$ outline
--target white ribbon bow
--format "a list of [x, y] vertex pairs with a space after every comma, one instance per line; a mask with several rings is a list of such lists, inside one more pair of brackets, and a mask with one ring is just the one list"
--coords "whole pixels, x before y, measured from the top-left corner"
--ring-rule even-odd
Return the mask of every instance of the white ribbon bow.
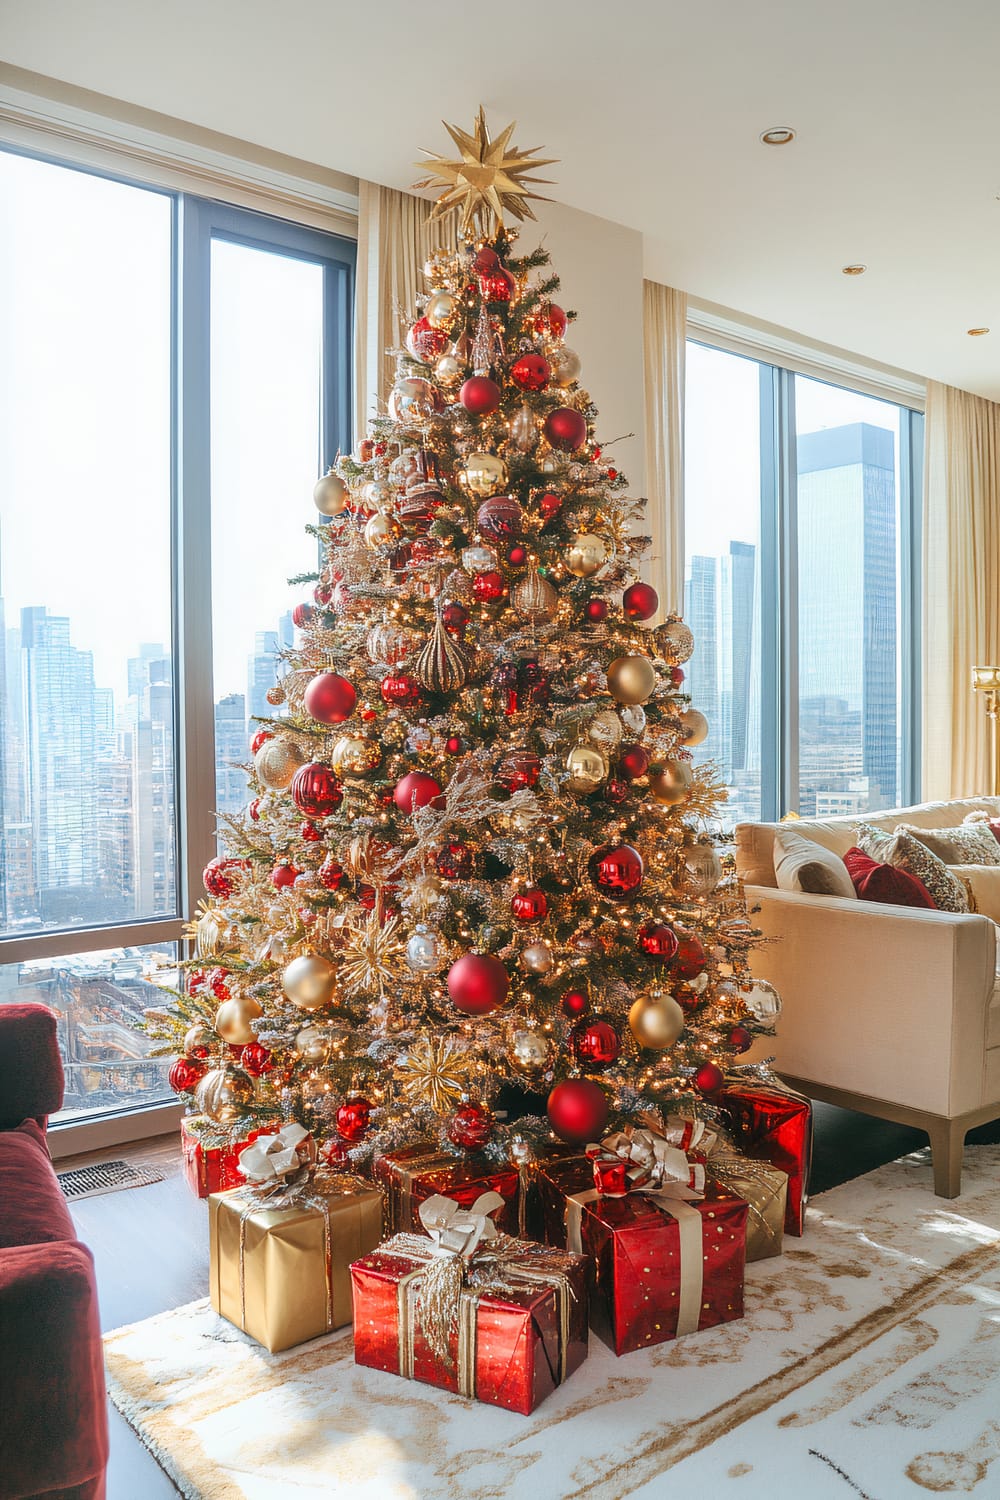
[[434, 1195], [419, 1205], [418, 1214], [423, 1227], [434, 1243], [436, 1255], [470, 1259], [482, 1241], [493, 1239], [499, 1233], [489, 1214], [504, 1206], [504, 1199], [496, 1192], [490, 1191], [480, 1195], [470, 1209], [463, 1209], [454, 1200], [442, 1195]]
[[703, 1197], [705, 1182], [704, 1165], [689, 1160], [684, 1150], [649, 1130], [639, 1128], [626, 1132], [615, 1132], [599, 1144], [587, 1146], [587, 1155], [596, 1162], [623, 1161], [633, 1163], [626, 1174], [631, 1192], [642, 1192], [649, 1195], [692, 1199]]
[[276, 1134], [261, 1136], [240, 1154], [238, 1160], [239, 1171], [251, 1182], [262, 1184], [286, 1178], [302, 1165], [298, 1148], [310, 1133], [296, 1122], [287, 1122]]

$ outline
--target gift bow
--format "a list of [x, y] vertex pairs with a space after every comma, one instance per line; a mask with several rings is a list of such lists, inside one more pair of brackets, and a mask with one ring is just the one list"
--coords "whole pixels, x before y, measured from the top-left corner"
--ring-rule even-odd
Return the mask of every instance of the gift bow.
[[461, 1257], [467, 1261], [474, 1255], [482, 1242], [495, 1238], [498, 1232], [490, 1214], [504, 1206], [504, 1199], [493, 1190], [480, 1195], [470, 1209], [464, 1209], [454, 1200], [439, 1194], [426, 1199], [418, 1208], [421, 1224], [434, 1243], [436, 1255]]
[[287, 1122], [275, 1135], [261, 1136], [240, 1154], [238, 1160], [239, 1171], [252, 1183], [263, 1184], [286, 1180], [302, 1166], [298, 1148], [310, 1133], [296, 1122]]
[[586, 1155], [592, 1161], [596, 1191], [602, 1196], [623, 1197], [631, 1193], [642, 1193], [658, 1201], [670, 1199], [684, 1201], [698, 1200], [704, 1196], [706, 1176], [704, 1163], [689, 1160], [684, 1149], [645, 1127], [612, 1133], [599, 1144], [588, 1145]]

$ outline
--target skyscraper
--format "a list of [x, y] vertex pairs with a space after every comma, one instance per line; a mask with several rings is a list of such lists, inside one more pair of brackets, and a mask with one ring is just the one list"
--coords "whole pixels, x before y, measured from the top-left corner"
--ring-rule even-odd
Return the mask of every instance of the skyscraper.
[[247, 730], [252, 735], [251, 723], [254, 718], [274, 717], [275, 710], [268, 702], [266, 696], [267, 690], [274, 685], [278, 658], [281, 651], [292, 645], [294, 638], [294, 628], [290, 611], [282, 616], [277, 631], [257, 632], [254, 639], [254, 650], [248, 661], [247, 693], [246, 698]]
[[216, 810], [218, 814], [234, 815], [244, 806], [247, 796], [245, 770], [241, 769], [250, 756], [247, 739], [245, 695], [233, 693], [221, 698], [215, 706], [216, 800]]

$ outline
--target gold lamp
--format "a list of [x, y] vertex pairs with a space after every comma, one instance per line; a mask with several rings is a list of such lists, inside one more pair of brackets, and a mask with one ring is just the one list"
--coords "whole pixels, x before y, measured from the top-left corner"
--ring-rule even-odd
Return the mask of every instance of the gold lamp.
[[985, 705], [991, 728], [992, 784], [989, 795], [1000, 796], [1000, 666], [978, 666], [973, 668], [973, 689], [984, 694]]

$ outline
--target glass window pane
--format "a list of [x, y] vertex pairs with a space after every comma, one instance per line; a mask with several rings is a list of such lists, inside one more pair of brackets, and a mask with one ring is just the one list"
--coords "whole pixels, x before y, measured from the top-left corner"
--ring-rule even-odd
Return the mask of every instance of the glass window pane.
[[714, 761], [729, 789], [729, 802], [721, 811], [724, 826], [761, 817], [760, 492], [760, 410], [759, 367], [756, 362], [690, 342], [687, 347], [685, 446], [686, 620], [695, 637], [694, 653], [686, 669], [691, 702], [709, 718], [708, 738], [693, 752], [697, 762]]
[[46, 959], [32, 960], [0, 967], [0, 1005], [35, 1002], [48, 1006], [57, 1014], [59, 1046], [65, 1074], [64, 1108], [53, 1118], [59, 1121], [149, 1103], [171, 1095], [166, 1076], [173, 1057], [149, 1058], [149, 1051], [157, 1045], [135, 1026], [146, 1010], [161, 1008], [165, 998], [152, 979], [155, 974], [162, 983], [177, 984], [176, 944], [156, 946], [132, 947]]
[[281, 712], [266, 702], [266, 690], [274, 684], [277, 653], [292, 640], [291, 605], [310, 596], [308, 588], [290, 596], [286, 578], [315, 569], [317, 550], [302, 528], [315, 517], [309, 499], [320, 465], [323, 325], [323, 269], [315, 263], [216, 238], [212, 245], [211, 381], [213, 636], [218, 812], [234, 813], [246, 803], [246, 777], [236, 766], [247, 761], [253, 718]]
[[167, 196], [0, 151], [0, 511], [0, 935], [173, 915], [176, 907], [171, 659], [171, 199]]
[[797, 375], [795, 382], [797, 485], [799, 724], [799, 812], [803, 817], [860, 814], [897, 805], [901, 802], [899, 518], [899, 407]]

